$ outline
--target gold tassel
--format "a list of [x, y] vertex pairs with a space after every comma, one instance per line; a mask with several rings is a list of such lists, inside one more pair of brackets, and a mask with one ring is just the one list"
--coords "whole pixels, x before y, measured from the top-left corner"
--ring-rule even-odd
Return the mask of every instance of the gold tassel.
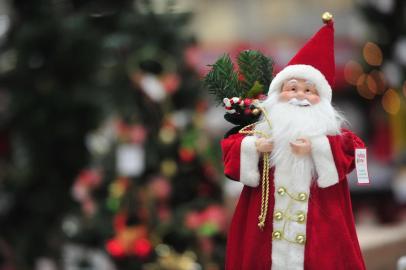
[[[263, 159], [263, 166], [262, 177], [261, 182], [262, 180], [261, 201], [261, 210], [258, 219], [259, 220], [258, 227], [262, 230], [264, 229], [265, 225], [266, 218], [268, 210], [269, 198], [269, 173], [270, 153], [263, 153], [262, 157]], [[253, 127], [260, 122], [257, 122], [244, 127], [238, 132], [242, 134], [247, 134], [251, 135], [258, 134], [265, 138], [270, 138], [270, 136], [260, 131], [252, 130], [247, 130]], [[264, 115], [265, 119], [271, 128], [271, 123], [267, 113], [265, 109], [261, 107], [257, 107], [262, 111]]]

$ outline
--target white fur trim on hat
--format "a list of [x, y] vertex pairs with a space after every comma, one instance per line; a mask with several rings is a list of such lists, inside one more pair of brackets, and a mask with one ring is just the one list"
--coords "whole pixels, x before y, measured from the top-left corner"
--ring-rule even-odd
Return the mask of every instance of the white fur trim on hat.
[[260, 177], [258, 166], [259, 158], [260, 156], [256, 149], [255, 142], [257, 138], [254, 136], [245, 136], [241, 143], [240, 164], [240, 182], [247, 186], [254, 187], [258, 186]]
[[312, 149], [312, 155], [318, 176], [317, 183], [319, 187], [324, 188], [337, 184], [339, 180], [338, 174], [333, 156], [328, 138], [325, 136], [321, 136], [316, 138], [311, 139]]
[[331, 87], [323, 74], [317, 69], [309, 65], [300, 64], [296, 65], [290, 65], [286, 67], [277, 74], [272, 81], [269, 88], [268, 96], [273, 92], [281, 90], [283, 84], [287, 79], [294, 78], [299, 78], [311, 81], [315, 84], [320, 97], [326, 99], [331, 103], [332, 95], [332, 91]]

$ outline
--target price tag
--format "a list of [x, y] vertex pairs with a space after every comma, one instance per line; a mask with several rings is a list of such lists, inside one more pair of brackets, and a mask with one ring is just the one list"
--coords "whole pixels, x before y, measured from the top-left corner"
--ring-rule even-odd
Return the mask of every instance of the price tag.
[[358, 148], [356, 149], [355, 150], [355, 163], [356, 167], [357, 181], [359, 185], [371, 184], [370, 183], [367, 165], [367, 149], [365, 148]]

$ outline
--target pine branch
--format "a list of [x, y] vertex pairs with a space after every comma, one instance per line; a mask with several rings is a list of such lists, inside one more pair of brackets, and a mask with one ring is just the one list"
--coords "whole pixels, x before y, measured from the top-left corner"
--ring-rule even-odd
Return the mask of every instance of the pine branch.
[[241, 96], [242, 91], [241, 86], [238, 80], [238, 74], [234, 70], [234, 66], [231, 60], [229, 55], [223, 55], [215, 64], [211, 65], [212, 69], [206, 76], [204, 79], [204, 85], [208, 88], [209, 92], [215, 96], [216, 101], [220, 104], [222, 103], [224, 98], [227, 97]]
[[244, 96], [254, 96], [265, 92], [270, 83], [272, 79], [273, 63], [271, 59], [264, 56], [260, 51], [247, 50], [240, 53], [238, 57], [238, 62], [240, 73], [244, 76], [244, 80], [242, 84], [244, 91]]
[[264, 93], [264, 87], [259, 81], [255, 81], [255, 82], [251, 89], [247, 92], [246, 91], [245, 97], [252, 98], [254, 98], [258, 96], [259, 95]]
[[259, 64], [258, 75], [259, 73], [258, 80], [259, 82], [267, 88], [265, 89], [264, 90], [266, 91], [270, 84], [273, 78], [273, 64], [274, 64], [272, 59], [265, 56], [266, 55], [260, 54], [259, 58], [260, 66]]
[[[210, 93], [214, 95], [218, 104], [221, 104], [225, 97], [248, 97], [253, 98], [265, 93], [272, 79], [273, 61], [265, 56], [259, 51], [247, 50], [239, 53], [237, 60], [239, 68], [238, 74], [234, 69], [234, 66], [229, 55], [224, 55], [215, 62], [215, 64], [211, 65], [211, 69], [204, 79], [204, 83]], [[239, 80], [242, 76], [243, 80]]]
[[257, 72], [258, 67], [259, 63], [258, 58], [258, 54], [256, 51], [246, 50], [247, 51], [242, 51], [238, 56], [237, 61], [239, 66], [239, 70], [241, 74], [242, 74], [244, 78], [244, 82], [242, 83], [244, 90], [244, 92], [248, 92], [254, 85], [258, 75], [256, 74]]

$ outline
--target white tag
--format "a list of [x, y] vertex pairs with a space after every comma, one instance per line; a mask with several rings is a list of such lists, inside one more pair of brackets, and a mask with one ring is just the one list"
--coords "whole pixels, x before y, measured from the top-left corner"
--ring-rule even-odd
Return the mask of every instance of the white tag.
[[367, 165], [367, 149], [365, 148], [358, 148], [356, 149], [355, 150], [355, 161], [356, 169], [358, 184], [362, 185], [365, 184], [370, 184]]

